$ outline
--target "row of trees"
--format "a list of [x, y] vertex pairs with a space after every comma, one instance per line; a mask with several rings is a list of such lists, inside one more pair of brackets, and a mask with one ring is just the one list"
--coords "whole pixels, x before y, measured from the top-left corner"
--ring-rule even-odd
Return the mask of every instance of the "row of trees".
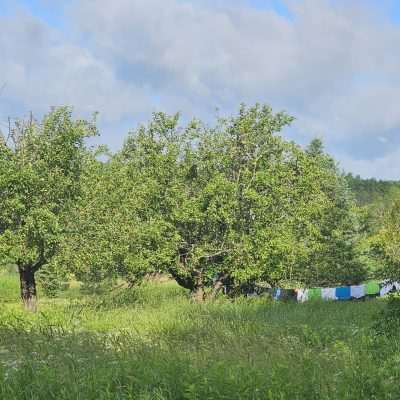
[[392, 202], [393, 198], [400, 196], [400, 182], [396, 181], [378, 180], [374, 178], [366, 179], [362, 179], [359, 175], [355, 176], [350, 173], [346, 174], [346, 179], [350, 188], [354, 194], [358, 204], [362, 206], [374, 204], [386, 206]]
[[35, 274], [39, 271], [60, 275], [73, 273], [80, 280], [94, 284], [119, 277], [134, 286], [153, 271], [167, 273], [200, 300], [218, 293], [222, 286], [228, 286], [232, 293], [240, 292], [241, 287], [261, 280], [273, 286], [287, 282], [309, 285], [352, 284], [367, 278], [368, 269], [363, 261], [364, 219], [355, 203], [345, 178], [339, 171], [334, 161], [324, 152], [321, 141], [315, 140], [305, 149], [282, 138], [278, 133], [294, 119], [283, 112], [274, 113], [268, 105], [251, 107], [242, 106], [236, 116], [219, 120], [212, 128], [196, 120], [182, 127], [179, 115], [155, 114], [150, 122], [131, 132], [119, 152], [101, 157], [102, 148], [93, 149], [86, 147], [86, 138], [97, 133], [94, 123], [73, 119], [68, 108], [55, 109], [40, 122], [17, 123], [7, 139], [0, 140], [0, 260], [18, 265], [21, 283], [21, 296], [27, 308], [34, 309], [36, 297]]

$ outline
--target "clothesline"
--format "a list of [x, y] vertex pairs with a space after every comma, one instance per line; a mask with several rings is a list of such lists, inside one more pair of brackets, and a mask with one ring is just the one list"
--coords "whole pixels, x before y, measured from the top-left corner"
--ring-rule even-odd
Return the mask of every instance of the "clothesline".
[[400, 291], [400, 283], [386, 281], [382, 282], [372, 281], [367, 283], [359, 285], [344, 286], [328, 288], [317, 288], [295, 289], [265, 288], [257, 287], [254, 292], [248, 294], [248, 296], [257, 296], [265, 294], [269, 294], [276, 300], [295, 300], [299, 302], [303, 302], [315, 300], [345, 300], [360, 299], [368, 297], [377, 297], [384, 296], [391, 292]]

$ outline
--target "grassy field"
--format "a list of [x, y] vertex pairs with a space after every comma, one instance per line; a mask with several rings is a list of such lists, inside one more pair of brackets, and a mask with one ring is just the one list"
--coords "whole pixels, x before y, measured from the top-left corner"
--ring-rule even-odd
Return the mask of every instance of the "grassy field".
[[23, 399], [80, 399], [84, 400], [119, 399], [338, 399], [400, 399], [400, 337], [377, 338], [372, 327], [384, 305], [382, 300], [360, 302], [293, 304], [274, 304], [259, 300], [224, 301], [202, 304], [192, 304], [183, 290], [171, 283], [147, 284], [133, 293], [125, 292], [97, 298], [80, 295], [77, 290], [72, 290], [55, 299], [40, 298], [40, 312], [34, 315], [26, 314], [19, 305], [17, 276], [2, 274], [0, 278], [0, 400]]

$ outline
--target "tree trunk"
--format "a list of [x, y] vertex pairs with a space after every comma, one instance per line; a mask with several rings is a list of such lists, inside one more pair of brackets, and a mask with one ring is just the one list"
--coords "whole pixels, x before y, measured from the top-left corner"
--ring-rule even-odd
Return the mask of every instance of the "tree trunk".
[[197, 302], [203, 302], [205, 299], [205, 293], [204, 288], [201, 284], [200, 286], [195, 287], [193, 291], [192, 292], [192, 298]]
[[186, 276], [179, 275], [175, 268], [170, 268], [169, 271], [172, 276], [179, 285], [185, 288], [190, 290], [190, 293], [194, 301], [201, 302], [205, 300], [205, 288], [203, 275], [202, 271], [196, 271], [198, 270], [191, 271], [190, 275]]
[[26, 266], [18, 266], [20, 278], [20, 288], [21, 298], [24, 304], [25, 310], [32, 312], [37, 312], [37, 295], [35, 277], [35, 273], [32, 267], [24, 265]]
[[195, 282], [194, 287], [192, 291], [192, 296], [195, 301], [200, 302], [204, 301], [205, 299], [204, 282], [203, 275], [202, 271], [195, 271]]

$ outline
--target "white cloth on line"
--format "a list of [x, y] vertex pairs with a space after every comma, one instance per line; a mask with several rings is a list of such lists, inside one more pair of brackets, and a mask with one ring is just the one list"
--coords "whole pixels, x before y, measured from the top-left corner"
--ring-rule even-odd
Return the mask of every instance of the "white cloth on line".
[[308, 289], [297, 289], [297, 301], [300, 302], [304, 302], [308, 300]]
[[321, 293], [321, 295], [322, 299], [327, 300], [337, 300], [336, 293], [336, 289], [334, 288], [322, 288]]
[[358, 299], [364, 297], [365, 295], [365, 286], [363, 283], [362, 285], [358, 285], [350, 286], [350, 293], [351, 297]]
[[384, 282], [383, 285], [380, 290], [380, 296], [384, 296], [388, 294], [388, 293], [392, 291], [395, 286], [396, 285], [392, 282]]

